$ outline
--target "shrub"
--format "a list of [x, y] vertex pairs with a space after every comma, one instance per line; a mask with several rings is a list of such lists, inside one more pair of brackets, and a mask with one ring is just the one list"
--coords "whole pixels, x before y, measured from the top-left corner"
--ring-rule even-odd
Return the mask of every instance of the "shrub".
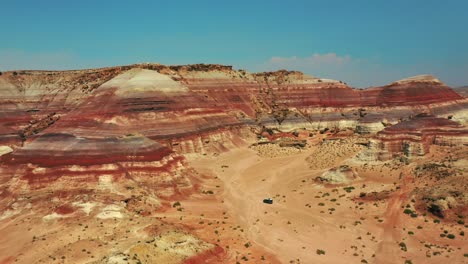
[[325, 255], [325, 251], [321, 249], [317, 249], [316, 252], [318, 255]]
[[404, 242], [400, 242], [399, 245], [401, 250], [406, 252], [407, 251], [407, 247], [405, 243]]
[[436, 204], [431, 204], [428, 209], [429, 212], [438, 217], [442, 218], [444, 217], [442, 209]]
[[448, 233], [447, 238], [451, 239], [455, 239], [455, 235], [451, 234], [449, 234]]
[[410, 209], [405, 209], [403, 212], [406, 214], [411, 214], [414, 212]]

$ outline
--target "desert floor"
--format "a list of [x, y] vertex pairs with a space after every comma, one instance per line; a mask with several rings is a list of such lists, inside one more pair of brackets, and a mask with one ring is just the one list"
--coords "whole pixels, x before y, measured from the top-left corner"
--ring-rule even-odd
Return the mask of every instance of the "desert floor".
[[[413, 181], [410, 171], [411, 167], [393, 162], [372, 162], [366, 163], [355, 158], [360, 149], [352, 140], [344, 140], [335, 144], [321, 144], [316, 141], [307, 150], [273, 158], [262, 157], [254, 149], [242, 148], [208, 158], [193, 157], [190, 163], [196, 170], [205, 175], [211, 175], [213, 180], [205, 182], [206, 188], [211, 189], [220, 197], [226, 208], [248, 240], [276, 256], [283, 263], [406, 263], [440, 263], [449, 259], [454, 263], [463, 263], [467, 259], [463, 254], [468, 252], [468, 248], [465, 236], [457, 236], [453, 241], [439, 236], [444, 230], [457, 234], [465, 229], [462, 225], [446, 225], [433, 222], [433, 218], [421, 215], [413, 218], [402, 212], [410, 198], [409, 196]], [[313, 180], [329, 168], [346, 164], [358, 173], [358, 178], [347, 184], [323, 185]], [[389, 194], [381, 199], [365, 200], [358, 198], [364, 192], [373, 192]], [[269, 196], [275, 201], [272, 205], [265, 204], [261, 201]], [[204, 207], [205, 212], [210, 210], [209, 205]]]
[[[464, 233], [467, 225], [437, 220], [434, 216], [422, 213], [411, 215], [403, 213], [405, 209], [415, 210], [414, 189], [425, 184], [424, 179], [415, 179], [414, 168], [420, 164], [445, 160], [449, 151], [455, 157], [464, 157], [447, 164], [467, 170], [467, 154], [461, 146], [457, 149], [433, 148], [430, 155], [419, 158], [408, 164], [397, 160], [384, 161], [366, 161], [358, 156], [364, 152], [358, 138], [332, 139], [316, 136], [309, 139], [305, 149], [281, 148], [272, 144], [236, 148], [221, 154], [187, 154], [189, 165], [193, 170], [196, 192], [164, 206], [148, 215], [142, 215], [120, 201], [120, 192], [97, 192], [84, 203], [84, 194], [77, 195], [73, 212], [65, 215], [50, 214], [47, 208], [30, 208], [28, 212], [11, 217], [5, 216], [0, 223], [0, 263], [204, 263], [346, 263], [442, 263], [447, 260], [453, 263], [467, 263], [468, 243]], [[354, 176], [339, 183], [323, 183], [315, 179], [340, 166], [352, 169]], [[145, 209], [152, 197], [140, 196], [143, 200], [134, 206]], [[274, 204], [264, 204], [262, 200], [270, 196]], [[107, 202], [102, 204], [94, 203], [93, 199]], [[447, 234], [454, 234], [454, 239], [448, 239]], [[135, 195], [136, 187], [128, 191]], [[49, 195], [45, 191], [35, 195]]]

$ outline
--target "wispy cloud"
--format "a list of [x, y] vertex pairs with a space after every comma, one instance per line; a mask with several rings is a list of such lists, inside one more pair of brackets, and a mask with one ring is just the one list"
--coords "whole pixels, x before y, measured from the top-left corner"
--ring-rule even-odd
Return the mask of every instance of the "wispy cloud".
[[[360, 58], [354, 58], [349, 55], [340, 56], [334, 53], [317, 54], [319, 53], [306, 57], [299, 57], [295, 56], [289, 57], [273, 57], [263, 64], [259, 65], [259, 68], [266, 70], [275, 70], [280, 69], [299, 70], [318, 77], [336, 79], [346, 82], [354, 86], [365, 87], [381, 83], [388, 80], [378, 69], [382, 67], [380, 64], [374, 61]], [[385, 74], [388, 75], [390, 71]]]
[[[430, 62], [430, 58], [426, 63], [414, 63], [398, 65], [389, 64], [378, 58], [360, 58], [349, 55], [340, 55], [332, 52], [322, 54], [316, 53], [306, 57], [294, 56], [286, 57], [274, 56], [263, 62], [245, 67], [247, 65], [236, 65], [240, 68], [247, 68], [252, 71], [269, 71], [281, 69], [298, 70], [317, 77], [341, 80], [355, 87], [364, 87], [384, 85], [399, 79], [420, 74], [431, 74], [452, 86], [468, 85], [468, 63], [462, 63], [454, 66], [450, 61], [445, 63]], [[98, 58], [84, 58], [71, 51], [58, 51], [28, 52], [20, 50], [0, 50], [0, 71], [36, 69], [47, 70], [62, 70], [111, 66], [135, 63], [140, 62], [127, 58], [114, 58], [106, 60]]]
[[452, 68], [435, 63], [416, 63], [401, 65], [393, 65], [387, 64], [378, 58], [357, 58], [350, 55], [340, 55], [333, 53], [317, 54], [319, 53], [304, 57], [293, 56], [289, 57], [281, 57], [275, 56], [260, 64], [253, 68], [256, 71], [268, 71], [281, 69], [298, 70], [317, 77], [341, 80], [355, 87], [365, 87], [385, 85], [399, 79], [420, 74], [431, 74], [453, 86], [461, 85], [468, 82], [466, 75], [466, 70], [468, 70], [468, 65], [463, 65], [460, 67]]
[[317, 66], [321, 67], [326, 66], [343, 66], [351, 61], [351, 56], [347, 55], [341, 57], [333, 53], [329, 53], [325, 54], [315, 54], [309, 57], [301, 58], [296, 56], [288, 57], [272, 57], [269, 62], [270, 64], [275, 65], [288, 65], [305, 66], [310, 67]]

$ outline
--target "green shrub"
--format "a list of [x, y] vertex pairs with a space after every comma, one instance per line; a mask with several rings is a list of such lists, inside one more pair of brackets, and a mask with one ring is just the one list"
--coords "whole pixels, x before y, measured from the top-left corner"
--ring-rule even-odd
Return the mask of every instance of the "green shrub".
[[405, 243], [404, 242], [400, 242], [399, 245], [401, 250], [406, 252], [407, 251], [407, 247]]
[[321, 249], [317, 249], [316, 252], [318, 255], [325, 255], [325, 251]]

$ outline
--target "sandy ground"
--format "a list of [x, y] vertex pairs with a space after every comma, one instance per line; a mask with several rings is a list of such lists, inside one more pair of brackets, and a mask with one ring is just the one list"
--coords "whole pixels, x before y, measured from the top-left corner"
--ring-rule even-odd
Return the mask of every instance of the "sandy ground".
[[[318, 144], [303, 152], [275, 158], [260, 157], [253, 149], [245, 148], [239, 149], [210, 158], [193, 158], [190, 163], [199, 173], [215, 175], [221, 180], [224, 189], [220, 194], [229, 212], [246, 232], [247, 238], [278, 257], [282, 263], [404, 263], [409, 260], [415, 263], [439, 263], [449, 258], [457, 263], [462, 263], [467, 259], [462, 256], [468, 251], [465, 237], [460, 237], [456, 240], [441, 239], [438, 235], [442, 224], [434, 224], [431, 218], [422, 217], [412, 218], [403, 213], [403, 203], [407, 200], [412, 180], [407, 168], [397, 164], [378, 162], [371, 164], [364, 163], [353, 158], [359, 149], [351, 140], [337, 144]], [[313, 180], [329, 168], [345, 164], [355, 169], [360, 177], [349, 185], [324, 186]], [[361, 192], [388, 191], [391, 195], [386, 199], [364, 202], [358, 199]], [[271, 205], [262, 203], [263, 198], [272, 197], [275, 202]], [[457, 232], [464, 228], [454, 227]], [[344, 189], [351, 186], [355, 189]]]
[[[426, 183], [424, 179], [414, 179], [414, 166], [436, 160], [444, 160], [447, 152], [456, 157], [463, 157], [463, 147], [433, 149], [430, 156], [422, 157], [407, 165], [399, 161], [363, 161], [356, 158], [362, 149], [354, 138], [339, 139], [322, 141], [323, 137], [309, 138], [309, 146], [302, 151], [280, 151], [273, 155], [262, 155], [267, 151], [278, 151], [274, 144], [270, 149], [241, 147], [222, 154], [189, 155], [189, 165], [196, 170], [196, 192], [156, 210], [139, 203], [134, 208], [123, 203], [120, 195], [97, 191], [95, 199], [106, 203], [94, 203], [80, 194], [73, 204], [74, 212], [65, 215], [55, 214], [44, 208], [31, 206], [28, 212], [0, 219], [0, 263], [180, 263], [184, 261], [188, 263], [384, 263], [467, 263], [468, 243], [462, 232], [466, 232], [466, 225], [438, 221], [433, 216], [422, 214], [412, 217], [403, 212], [407, 208], [414, 210], [413, 189]], [[337, 167], [345, 167], [353, 171], [353, 178], [341, 184], [331, 184], [317, 181], [316, 178]], [[466, 167], [467, 161], [465, 157], [452, 162], [450, 166]], [[262, 200], [269, 197], [273, 198], [274, 204], [264, 204]], [[140, 215], [136, 210], [152, 211], [149, 215]], [[455, 239], [449, 239], [441, 234], [455, 234]]]

